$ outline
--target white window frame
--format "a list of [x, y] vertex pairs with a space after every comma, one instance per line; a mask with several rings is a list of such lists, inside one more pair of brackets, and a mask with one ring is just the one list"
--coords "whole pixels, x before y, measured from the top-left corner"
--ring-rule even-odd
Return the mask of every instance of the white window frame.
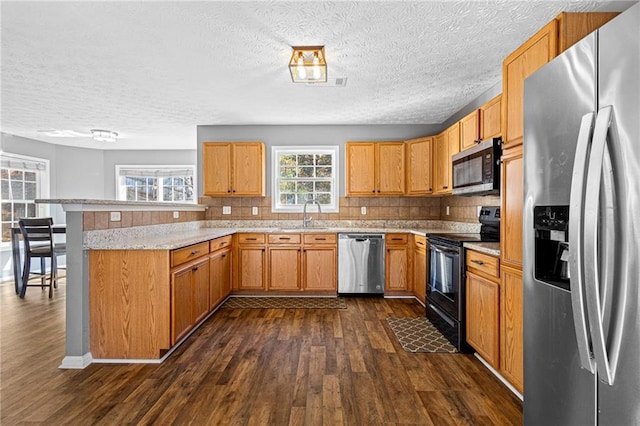
[[[155, 171], [177, 169], [191, 169], [193, 172], [193, 200], [189, 201], [185, 200], [181, 201], [166, 201], [162, 200], [148, 201], [138, 201], [141, 202], [159, 202], [174, 203], [197, 204], [198, 195], [197, 194], [197, 168], [194, 164], [180, 165], [129, 165], [122, 164], [118, 165], [115, 165], [115, 191], [117, 200], [126, 201], [126, 186], [120, 186], [120, 173], [122, 169], [130, 169], [138, 171]], [[158, 191], [158, 195], [163, 194], [163, 186], [162, 177], [158, 177], [159, 186]], [[150, 172], [149, 177], [154, 176]]]
[[[280, 154], [329, 154], [333, 156], [333, 169], [331, 181], [332, 189], [332, 203], [328, 205], [322, 205], [322, 213], [334, 213], [339, 211], [339, 146], [315, 146], [273, 146], [271, 154], [272, 162], [272, 212], [277, 213], [301, 213], [303, 210], [303, 205], [284, 205], [280, 204], [280, 197], [279, 186], [280, 182], [279, 171], [279, 164], [278, 159]], [[316, 211], [317, 207], [312, 206], [311, 211]]]
[[[28, 171], [34, 171], [30, 168], [33, 163], [43, 164], [43, 169], [36, 169], [37, 178], [36, 191], [36, 199], [45, 199], [49, 198], [50, 190], [50, 161], [47, 159], [5, 152], [0, 152], [0, 161], [4, 167], [4, 163], [9, 163], [7, 168], [20, 169]], [[36, 217], [45, 217], [50, 215], [50, 206], [47, 204], [35, 204], [35, 213]], [[11, 243], [8, 241], [0, 243], [0, 247], [5, 248], [10, 247]], [[23, 167], [19, 167], [22, 162]], [[30, 164], [29, 168], [26, 164]]]

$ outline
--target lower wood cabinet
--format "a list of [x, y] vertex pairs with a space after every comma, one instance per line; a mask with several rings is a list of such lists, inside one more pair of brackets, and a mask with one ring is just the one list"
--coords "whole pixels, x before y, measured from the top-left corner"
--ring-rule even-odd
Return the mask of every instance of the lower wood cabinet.
[[413, 290], [415, 295], [424, 303], [426, 303], [427, 273], [427, 240], [425, 236], [413, 235], [414, 244], [413, 249]]
[[499, 369], [499, 296], [500, 288], [499, 284], [475, 274], [467, 271], [466, 286], [466, 304], [467, 308], [466, 321], [466, 340], [481, 356], [495, 368]]
[[399, 233], [390, 233], [385, 235], [385, 246], [386, 250], [385, 263], [385, 292], [405, 292], [412, 291], [410, 283], [410, 252], [408, 242], [409, 234]]
[[513, 268], [503, 267], [501, 271], [500, 316], [500, 339], [501, 343], [500, 372], [519, 392], [523, 392], [523, 290], [522, 271]]
[[269, 276], [269, 281], [268, 288], [271, 290], [301, 290], [301, 249], [299, 245], [291, 247], [269, 247], [269, 262], [268, 266]]
[[174, 345], [183, 337], [202, 319], [208, 314], [210, 306], [209, 301], [209, 260], [207, 256], [179, 266], [171, 272], [171, 344]]
[[210, 268], [210, 294], [209, 299], [210, 305], [210, 309], [214, 309], [218, 305], [231, 293], [232, 287], [232, 274], [231, 276], [232, 264], [231, 262], [232, 252], [230, 247], [210, 254], [209, 260]]
[[233, 287], [240, 290], [265, 290], [266, 252], [265, 242], [266, 244], [265, 234], [261, 233], [242, 233], [236, 235], [236, 262], [235, 266], [236, 270], [236, 282]]
[[303, 289], [307, 291], [328, 291], [333, 292], [337, 291], [337, 236], [334, 232], [333, 234], [303, 234], [303, 245], [302, 268], [303, 272], [302, 283]]

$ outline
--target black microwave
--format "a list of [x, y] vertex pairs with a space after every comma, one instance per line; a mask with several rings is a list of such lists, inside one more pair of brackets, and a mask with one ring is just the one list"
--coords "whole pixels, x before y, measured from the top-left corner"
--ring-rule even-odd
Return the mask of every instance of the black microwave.
[[500, 159], [502, 152], [502, 142], [500, 138], [490, 138], [472, 147], [453, 155], [452, 158], [452, 177], [453, 185], [452, 194], [457, 195], [469, 196], [482, 195], [499, 194], [500, 190]]

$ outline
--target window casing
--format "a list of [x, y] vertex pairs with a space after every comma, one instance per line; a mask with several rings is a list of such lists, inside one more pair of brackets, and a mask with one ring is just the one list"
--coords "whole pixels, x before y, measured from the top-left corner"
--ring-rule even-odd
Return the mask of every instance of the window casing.
[[[339, 206], [338, 200], [339, 194], [338, 190], [339, 186], [338, 177], [339, 170], [338, 157], [339, 148], [335, 146], [297, 146], [293, 147], [273, 146], [272, 151], [273, 174], [272, 179], [272, 212], [302, 212], [305, 201], [316, 198], [322, 206], [322, 212], [338, 212]], [[312, 211], [318, 208], [313, 207]]]
[[194, 183], [195, 179], [195, 167], [191, 165], [183, 166], [146, 165], [142, 166], [130, 165], [116, 165], [116, 184], [118, 200], [131, 201], [196, 203]]
[[9, 244], [11, 240], [10, 228], [18, 226], [18, 218], [46, 216], [48, 212], [48, 205], [36, 205], [34, 200], [40, 198], [47, 198], [49, 194], [49, 160], [6, 153], [1, 153], [0, 158], [1, 211], [2, 241], [3, 245]]

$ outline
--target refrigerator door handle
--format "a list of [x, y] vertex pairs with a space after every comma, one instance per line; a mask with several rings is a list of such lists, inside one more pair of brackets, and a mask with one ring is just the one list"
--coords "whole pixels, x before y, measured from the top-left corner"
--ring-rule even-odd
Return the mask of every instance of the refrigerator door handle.
[[[612, 336], [615, 343], [610, 354], [608, 351], [604, 327], [605, 316], [604, 311], [605, 297], [603, 293], [610, 295], [613, 284], [611, 277], [608, 273], [601, 284], [601, 272], [612, 271], [611, 241], [612, 235], [600, 236], [607, 239], [608, 244], [600, 246], [605, 252], [599, 254], [598, 233], [599, 225], [601, 196], [609, 197], [613, 194], [601, 194], [600, 190], [603, 183], [605, 191], [609, 192], [613, 190], [609, 177], [603, 177], [603, 166], [605, 159], [605, 151], [609, 129], [614, 114], [611, 105], [600, 109], [597, 116], [594, 131], [586, 183], [586, 195], [584, 209], [584, 246], [585, 284], [586, 296], [593, 350], [600, 380], [609, 385], [613, 385], [616, 371], [619, 349], [619, 336], [622, 324], [614, 324], [610, 332], [619, 334]], [[603, 212], [607, 216], [607, 223], [611, 223], [613, 213], [611, 208]], [[603, 269], [599, 262], [600, 257], [608, 263]]]
[[574, 325], [576, 332], [578, 351], [581, 367], [594, 374], [596, 370], [595, 363], [590, 349], [591, 341], [588, 328], [584, 282], [584, 258], [583, 233], [586, 174], [595, 113], [591, 112], [582, 116], [578, 137], [571, 184], [570, 195], [569, 224], [569, 263], [571, 282], [571, 299]]

